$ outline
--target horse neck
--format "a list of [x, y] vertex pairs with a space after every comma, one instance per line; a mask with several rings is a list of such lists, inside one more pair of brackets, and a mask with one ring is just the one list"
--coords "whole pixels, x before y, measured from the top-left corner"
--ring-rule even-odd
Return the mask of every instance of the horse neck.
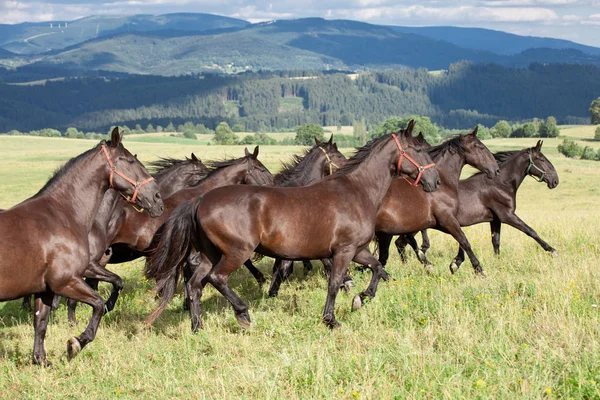
[[113, 189], [108, 189], [105, 193], [98, 209], [95, 219], [94, 223], [100, 224], [104, 228], [107, 226], [112, 215], [116, 208], [117, 204], [119, 204], [119, 199], [120, 195], [117, 191]]
[[504, 162], [500, 170], [500, 176], [498, 177], [501, 182], [510, 187], [516, 192], [520, 186], [527, 175], [526, 171], [528, 162], [528, 157], [526, 157], [527, 152], [524, 152], [514, 157], [513, 161]]
[[379, 150], [373, 149], [366, 159], [359, 164], [356, 168], [344, 176], [348, 179], [355, 188], [355, 193], [364, 195], [373, 206], [375, 211], [379, 209], [390, 186], [394, 174], [390, 164], [397, 162], [399, 155], [399, 151], [394, 142], [390, 140]]
[[185, 168], [181, 166], [170, 168], [169, 169], [161, 173], [155, 177], [158, 187], [162, 197], [166, 198], [170, 196], [174, 193], [188, 186], [186, 185], [187, 179], [187, 173], [180, 171]]
[[109, 171], [106, 160], [100, 151], [92, 151], [90, 155], [83, 158], [66, 171], [48, 190], [47, 195], [55, 200], [60, 206], [63, 212], [75, 221], [79, 226], [83, 226], [89, 233], [105, 193], [109, 186]]
[[[305, 186], [318, 180], [322, 179], [324, 176], [323, 170], [323, 166], [318, 157], [314, 160], [319, 162], [310, 162], [303, 166], [303, 169], [301, 174], [293, 179], [289, 179], [283, 182], [276, 184], [276, 186]], [[299, 168], [301, 164], [299, 164], [293, 168]]]
[[460, 178], [460, 175], [466, 163], [465, 157], [457, 153], [452, 154], [451, 152], [446, 150], [441, 154], [439, 158], [434, 161], [437, 167], [440, 179], [445, 185], [451, 185], [456, 187]]
[[202, 180], [196, 185], [192, 189], [198, 190], [199, 192], [203, 193], [219, 187], [229, 185], [242, 183], [243, 177], [245, 171], [241, 171], [235, 168], [225, 167], [215, 171]]

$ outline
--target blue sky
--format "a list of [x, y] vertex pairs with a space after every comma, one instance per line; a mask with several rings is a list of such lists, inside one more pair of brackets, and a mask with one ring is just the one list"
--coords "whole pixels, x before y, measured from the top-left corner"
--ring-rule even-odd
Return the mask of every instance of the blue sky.
[[377, 0], [300, 0], [288, 1], [202, 0], [87, 0], [80, 1], [68, 0], [38, 1], [34, 0], [0, 0], [0, 23], [16, 23], [28, 21], [70, 20], [94, 14], [160, 14], [178, 12], [201, 12], [219, 14], [255, 22], [266, 20], [308, 17], [323, 17], [329, 19], [350, 19], [379, 24], [415, 26], [463, 26], [488, 28], [526, 35], [561, 38], [600, 47], [600, 0], [405, 0], [399, 1]]

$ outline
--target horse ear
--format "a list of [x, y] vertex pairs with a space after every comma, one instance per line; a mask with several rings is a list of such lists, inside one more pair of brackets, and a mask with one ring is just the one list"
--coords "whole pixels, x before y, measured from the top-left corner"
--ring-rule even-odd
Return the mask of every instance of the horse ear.
[[245, 156], [246, 157], [250, 156], [250, 152], [248, 151], [247, 146], [244, 150]]
[[254, 160], [255, 158], [256, 160], [259, 153], [259, 146], [256, 146], [253, 152], [252, 158], [253, 156]]
[[118, 126], [115, 126], [111, 133], [111, 145], [112, 147], [116, 147], [121, 143], [122, 139], [123, 133], [119, 133], [119, 129]]
[[415, 120], [413, 119], [409, 122], [405, 132], [406, 132], [406, 136], [412, 136], [412, 132], [416, 124]]
[[417, 134], [417, 139], [422, 140], [424, 141], [425, 139], [422, 133], [423, 132], [419, 132], [418, 136]]
[[337, 143], [333, 143], [333, 146], [335, 150], [338, 150]]
[[316, 145], [319, 146], [321, 145], [321, 143], [317, 137], [315, 136], [314, 135], [314, 140]]
[[473, 130], [470, 135], [474, 137], [476, 137], [478, 132], [478, 126], [475, 126]]
[[329, 145], [332, 145], [333, 143], [333, 134], [331, 134], [331, 136], [328, 142]]
[[543, 142], [542, 140], [538, 140], [538, 141], [535, 148], [538, 151], [540, 151], [542, 147]]

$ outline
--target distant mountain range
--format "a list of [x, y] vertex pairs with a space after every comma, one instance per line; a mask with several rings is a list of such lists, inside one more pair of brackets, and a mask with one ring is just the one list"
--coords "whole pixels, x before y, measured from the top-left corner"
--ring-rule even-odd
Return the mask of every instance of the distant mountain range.
[[73, 71], [101, 70], [134, 74], [176, 75], [209, 71], [233, 73], [249, 70], [381, 70], [425, 67], [431, 70], [447, 69], [450, 64], [462, 60], [492, 63], [515, 67], [527, 67], [531, 62], [590, 64], [600, 66], [600, 49], [564, 40], [520, 36], [486, 29], [443, 27], [428, 27], [418, 28], [375, 25], [354, 21], [313, 18], [274, 21], [269, 23], [251, 24], [242, 20], [207, 14], [166, 14], [168, 15], [92, 16], [73, 21], [60, 21], [11, 25], [0, 25], [0, 63], [11, 66], [26, 65], [38, 68], [49, 67]]

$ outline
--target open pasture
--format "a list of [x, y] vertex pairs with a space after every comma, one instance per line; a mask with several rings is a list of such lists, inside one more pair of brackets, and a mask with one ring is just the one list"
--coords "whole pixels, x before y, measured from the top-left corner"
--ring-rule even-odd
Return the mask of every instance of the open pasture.
[[[394, 279], [380, 284], [378, 296], [357, 312], [350, 312], [351, 298], [367, 285], [371, 274], [350, 269], [357, 286], [351, 293], [339, 295], [336, 311], [343, 328], [331, 332], [320, 321], [327, 285], [318, 272], [306, 277], [299, 265], [290, 281], [283, 284], [278, 298], [270, 299], [244, 268], [233, 274], [231, 285], [249, 304], [254, 329], [241, 332], [228, 302], [209, 285], [203, 297], [205, 331], [192, 335], [188, 314], [181, 311], [181, 293], [151, 328], [142, 321], [154, 307], [153, 283], [142, 279], [143, 260], [111, 267], [124, 278], [125, 288], [114, 311], [103, 318], [96, 340], [71, 362], [66, 361], [65, 340], [81, 331], [90, 314], [89, 306], [78, 307], [79, 326], [69, 327], [64, 304], [51, 318], [45, 345], [55, 367], [46, 370], [30, 364], [33, 333], [30, 314], [20, 309], [20, 301], [0, 303], [0, 392], [3, 398], [284, 398], [531, 398], [596, 398], [600, 396], [600, 358], [599, 291], [600, 223], [597, 205], [600, 187], [600, 162], [571, 160], [558, 155], [555, 147], [562, 139], [545, 140], [543, 151], [557, 169], [561, 183], [554, 191], [528, 177], [519, 192], [517, 213], [560, 253], [554, 259], [529, 238], [506, 225], [502, 230], [501, 257], [493, 256], [488, 224], [465, 229], [487, 275], [487, 279], [474, 278], [470, 263], [466, 261], [455, 276], [447, 268], [457, 249], [456, 243], [446, 235], [431, 231], [432, 250], [427, 254], [436, 267], [435, 274], [427, 274], [411, 253], [407, 265], [401, 264], [395, 251], [387, 267]], [[36, 193], [59, 164], [93, 146], [92, 141], [0, 136], [0, 207], [6, 208]], [[203, 146], [190, 140], [179, 143], [155, 143], [132, 140], [127, 136], [123, 144], [146, 163], [160, 156], [184, 157], [193, 151], [201, 160], [243, 155], [243, 146]], [[275, 173], [281, 161], [300, 151], [300, 147], [264, 146], [258, 158]], [[501, 139], [485, 141], [493, 152], [535, 145], [536, 139]], [[272, 260], [266, 258], [257, 266], [269, 276]], [[106, 297], [108, 287], [101, 287]]]

